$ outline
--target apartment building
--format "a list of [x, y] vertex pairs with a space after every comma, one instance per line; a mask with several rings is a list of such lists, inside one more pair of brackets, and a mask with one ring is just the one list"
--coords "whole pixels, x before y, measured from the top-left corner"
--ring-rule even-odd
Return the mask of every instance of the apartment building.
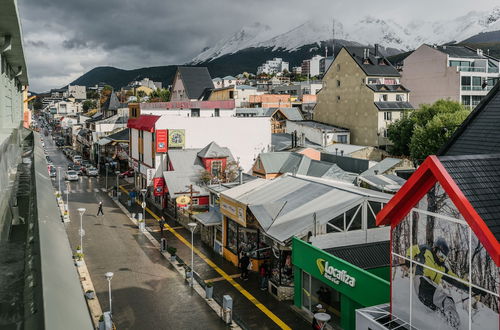
[[380, 147], [384, 148], [392, 143], [387, 139], [387, 126], [401, 117], [404, 112], [413, 108], [409, 101], [409, 90], [400, 84], [400, 74], [385, 58], [380, 55], [377, 46], [373, 48], [353, 47], [343, 47], [326, 73], [323, 79], [323, 88], [317, 95], [317, 104], [314, 111], [314, 121], [350, 129], [350, 142], [353, 144]]
[[287, 71], [289, 71], [289, 64], [288, 62], [284, 62], [282, 58], [274, 58], [271, 60], [269, 60], [257, 68], [257, 75], [264, 74], [274, 74], [281, 73], [286, 70]]
[[412, 91], [412, 104], [416, 107], [422, 104], [431, 104], [440, 99], [448, 99], [457, 101], [471, 108], [475, 107], [492, 88], [500, 78], [499, 60], [485, 53], [480, 49], [475, 49], [464, 46], [432, 46], [423, 44], [404, 60], [401, 81], [406, 86]]
[[304, 60], [301, 65], [301, 74], [304, 75], [312, 77], [320, 75], [321, 73], [320, 66], [321, 68], [321, 62], [324, 58], [323, 56], [317, 55], [312, 58], [307, 60]]

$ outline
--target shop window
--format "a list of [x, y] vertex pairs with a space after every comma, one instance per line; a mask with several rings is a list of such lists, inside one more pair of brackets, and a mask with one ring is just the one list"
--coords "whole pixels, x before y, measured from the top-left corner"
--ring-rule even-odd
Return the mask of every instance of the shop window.
[[259, 256], [257, 255], [258, 239], [257, 230], [255, 229], [245, 228], [238, 225], [238, 250], [245, 253], [249, 253], [251, 258], [256, 258]]
[[271, 269], [271, 273], [270, 280], [274, 283], [279, 286], [293, 286], [293, 269], [291, 259], [291, 251], [281, 250], [272, 250]]
[[228, 249], [235, 254], [237, 254], [238, 246], [237, 248], [238, 242], [237, 243], [238, 235], [238, 224], [233, 221], [227, 218], [227, 237], [226, 248]]
[[302, 274], [302, 307], [308, 311], [311, 311], [311, 290], [310, 286], [311, 278], [309, 274], [303, 271]]

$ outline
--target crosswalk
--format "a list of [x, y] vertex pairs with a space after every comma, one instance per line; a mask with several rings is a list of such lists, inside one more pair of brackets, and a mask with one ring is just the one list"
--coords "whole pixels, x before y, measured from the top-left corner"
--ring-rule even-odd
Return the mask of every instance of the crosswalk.
[[[71, 188], [69, 191], [70, 195], [72, 193], [93, 193], [106, 192], [106, 189], [104, 188], [85, 188], [87, 189], [79, 188]], [[67, 190], [63, 190], [63, 194], [69, 193], [68, 192]]]

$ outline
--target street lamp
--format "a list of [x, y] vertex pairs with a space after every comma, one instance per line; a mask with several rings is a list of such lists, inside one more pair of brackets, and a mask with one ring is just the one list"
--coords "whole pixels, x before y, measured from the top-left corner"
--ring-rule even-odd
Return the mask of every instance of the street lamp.
[[143, 219], [145, 222], [145, 215], [146, 199], [145, 201], [147, 189], [141, 189], [140, 191], [142, 195], [142, 201], [143, 215]]
[[69, 213], [69, 190], [70, 188], [69, 181], [66, 182], [67, 187], [66, 192], [66, 209]]
[[197, 223], [193, 222], [191, 222], [187, 224], [190, 228], [191, 232], [191, 281], [190, 286], [193, 287], [194, 271], [194, 232], [197, 226]]
[[112, 315], [112, 303], [111, 286], [111, 280], [114, 274], [112, 273], [114, 272], [106, 272], [105, 275], [105, 277], [108, 281], [108, 285], [109, 303], [109, 311], [111, 317]]
[[82, 223], [83, 214], [85, 213], [86, 209], [84, 208], [79, 208], [76, 210], [78, 210], [80, 217], [80, 228], [79, 232], [80, 236], [80, 248], [82, 255], [83, 253], [83, 237], [85, 234], [84, 230], [83, 229], [83, 221]]
[[108, 171], [109, 163], [105, 163], [105, 168], [106, 174], [105, 172], [106, 176], [105, 178], [106, 182], [105, 181], [106, 188], [106, 193], [108, 190]]
[[116, 177], [116, 197], [118, 200], [119, 184], [119, 176], [120, 172], [119, 171], [115, 171]]
[[58, 191], [61, 192], [60, 185], [60, 171], [61, 167], [59, 166], [57, 167], [58, 173], [57, 171], [58, 175]]

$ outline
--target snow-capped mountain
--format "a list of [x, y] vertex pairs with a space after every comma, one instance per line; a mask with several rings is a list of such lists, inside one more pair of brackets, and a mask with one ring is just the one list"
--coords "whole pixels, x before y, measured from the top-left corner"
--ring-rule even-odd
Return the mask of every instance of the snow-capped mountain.
[[371, 45], [377, 43], [384, 47], [405, 51], [414, 49], [424, 43], [433, 44], [441, 44], [451, 42], [458, 42], [484, 32], [500, 31], [500, 6], [490, 11], [484, 12], [474, 11], [457, 18], [432, 22], [424, 21], [412, 21], [403, 26], [392, 20], [385, 20], [370, 16], [365, 17], [355, 22], [344, 22], [336, 18], [330, 22], [308, 21], [285, 33], [273, 36], [272, 30], [269, 26], [257, 23], [249, 27], [245, 27], [230, 37], [222, 40], [212, 47], [205, 50], [193, 59], [191, 63], [199, 63], [208, 61], [252, 47], [272, 48], [273, 50], [282, 49], [292, 52], [302, 46], [331, 40], [333, 35], [332, 28], [332, 21], [335, 25], [335, 39], [342, 39], [362, 44]]

